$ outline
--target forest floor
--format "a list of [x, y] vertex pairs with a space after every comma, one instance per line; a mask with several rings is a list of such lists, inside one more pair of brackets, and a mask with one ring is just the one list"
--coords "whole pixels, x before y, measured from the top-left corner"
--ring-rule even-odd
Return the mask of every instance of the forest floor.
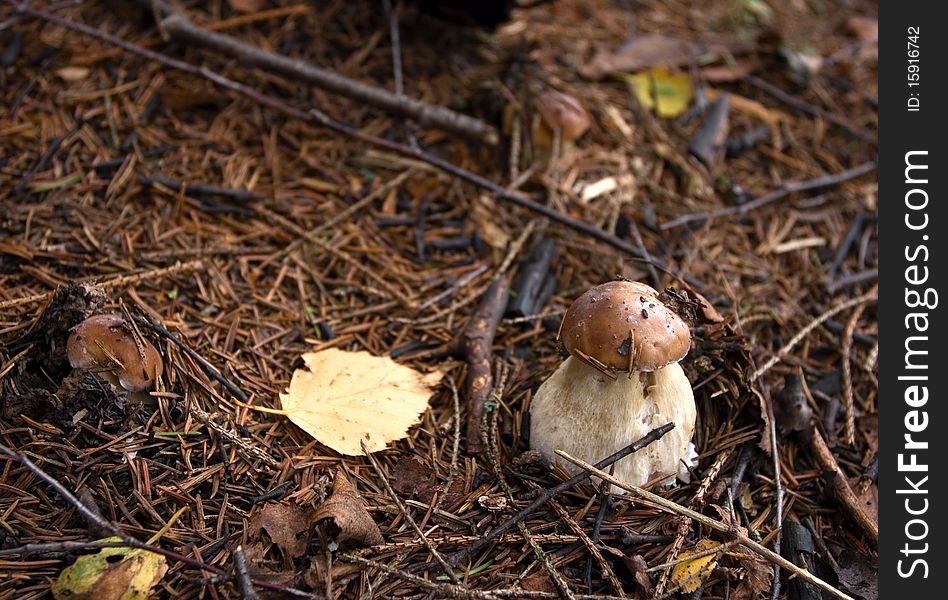
[[[325, 91], [290, 73], [255, 67], [248, 59], [181, 38], [139, 2], [0, 3], [0, 443], [12, 453], [0, 455], [0, 599], [46, 598], [64, 570], [117, 528], [165, 555], [143, 575], [161, 598], [608, 597], [735, 599], [831, 597], [739, 540], [755, 541], [819, 577], [841, 597], [876, 599], [877, 341], [876, 6], [864, 0], [710, 0], [559, 0], [516, 8], [498, 25], [473, 25], [430, 12], [432, 3], [356, 1], [237, 0], [175, 3], [197, 27], [391, 91], [473, 117], [482, 129], [466, 133], [385, 112], [369, 102]], [[587, 480], [558, 493], [515, 526], [512, 517], [569, 475], [546, 469], [526, 452], [530, 397], [565, 356], [555, 340], [560, 317], [582, 291], [618, 276], [673, 290], [692, 326], [693, 348], [682, 363], [695, 391], [698, 412], [691, 482], [650, 490], [726, 526], [725, 532], [632, 494], [607, 494]], [[442, 377], [409, 436], [368, 457], [339, 454], [282, 416], [249, 409], [246, 404], [277, 409], [303, 354], [330, 348], [370, 353]], [[102, 311], [129, 315], [165, 360], [157, 391], [137, 401], [91, 373], [72, 371], [64, 349], [72, 327]], [[454, 351], [474, 313], [505, 301], [514, 290], [496, 329], [484, 328], [489, 357]], [[590, 126], [575, 142], [543, 120], [538, 108], [552, 100], [586, 112]], [[467, 373], [484, 366], [494, 382], [485, 403], [472, 402]], [[382, 537], [353, 531], [363, 505]], [[104, 563], [97, 575], [127, 584], [129, 575]], [[711, 558], [669, 565], [697, 550]], [[488, 543], [474, 544], [499, 527], [510, 529]], [[112, 598], [100, 579], [96, 598]]]

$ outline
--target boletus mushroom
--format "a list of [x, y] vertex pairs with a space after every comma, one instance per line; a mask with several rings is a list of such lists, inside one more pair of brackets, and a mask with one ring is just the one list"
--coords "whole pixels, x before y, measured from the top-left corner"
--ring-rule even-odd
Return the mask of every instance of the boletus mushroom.
[[85, 369], [94, 371], [114, 385], [134, 394], [140, 394], [153, 388], [163, 369], [161, 356], [152, 344], [135, 332], [122, 315], [101, 314], [89, 317], [73, 328], [67, 342], [67, 356], [71, 366], [77, 369]]
[[[654, 428], [673, 422], [675, 428], [645, 448], [615, 463], [614, 477], [634, 485], [641, 485], [659, 476], [667, 476], [666, 482], [673, 482], [689, 449], [696, 418], [696, 409], [692, 387], [678, 362], [689, 352], [691, 341], [688, 326], [676, 313], [662, 303], [656, 290], [642, 283], [621, 280], [606, 283], [590, 289], [573, 302], [562, 320], [559, 336], [570, 355], [548, 379], [542, 383], [531, 402], [530, 415], [530, 445], [552, 463], [557, 448], [591, 463], [597, 462], [644, 436]], [[563, 465], [574, 473], [577, 469], [571, 465]]]

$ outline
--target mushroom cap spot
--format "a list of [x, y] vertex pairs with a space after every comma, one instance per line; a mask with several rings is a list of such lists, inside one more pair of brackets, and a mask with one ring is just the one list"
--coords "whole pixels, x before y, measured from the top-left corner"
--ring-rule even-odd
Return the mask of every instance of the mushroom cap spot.
[[124, 389], [135, 392], [152, 388], [163, 371], [163, 363], [160, 355], [153, 345], [145, 339], [141, 339], [141, 346], [136, 340], [134, 333], [121, 315], [109, 314], [91, 316], [73, 328], [67, 343], [67, 356], [72, 368], [101, 370], [107, 379], [115, 380], [107, 375], [112, 374]]
[[[564, 315], [560, 334], [567, 351], [581, 359], [584, 355], [616, 371], [629, 371], [631, 343], [631, 369], [635, 371], [652, 371], [679, 361], [688, 353], [691, 343], [690, 329], [679, 316], [660, 301], [656, 290], [643, 283], [619, 280], [609, 282], [590, 289], [575, 300]], [[643, 308], [647, 309], [648, 318], [643, 317]]]

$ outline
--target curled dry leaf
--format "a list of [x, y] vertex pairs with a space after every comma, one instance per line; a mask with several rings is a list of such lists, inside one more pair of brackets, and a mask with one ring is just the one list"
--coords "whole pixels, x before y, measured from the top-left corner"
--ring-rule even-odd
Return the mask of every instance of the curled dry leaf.
[[349, 541], [362, 546], [370, 546], [382, 544], [384, 540], [378, 527], [363, 505], [361, 496], [342, 470], [338, 469], [335, 476], [332, 495], [317, 509], [315, 516], [316, 522], [330, 521], [337, 531], [333, 537], [339, 545]]
[[272, 502], [264, 505], [251, 515], [248, 526], [248, 535], [251, 540], [261, 540], [263, 531], [279, 548], [287, 558], [297, 558], [304, 555], [310, 538], [310, 525], [313, 521], [312, 510], [301, 507], [294, 503]]
[[428, 404], [432, 388], [442, 376], [439, 372], [424, 374], [385, 357], [376, 357], [365, 351], [349, 352], [334, 348], [302, 355], [307, 368], [295, 370], [287, 394], [280, 394], [283, 411], [291, 421], [325, 445], [344, 455], [363, 455], [362, 440], [369, 453], [384, 449], [389, 442], [405, 437], [409, 428], [416, 423]]
[[[56, 600], [143, 600], [148, 599], [151, 588], [158, 583], [169, 568], [164, 557], [146, 550], [123, 547], [107, 547], [97, 553], [82, 556], [72, 565], [63, 570], [51, 588]], [[116, 537], [109, 537], [99, 541], [108, 542], [122, 541]]]

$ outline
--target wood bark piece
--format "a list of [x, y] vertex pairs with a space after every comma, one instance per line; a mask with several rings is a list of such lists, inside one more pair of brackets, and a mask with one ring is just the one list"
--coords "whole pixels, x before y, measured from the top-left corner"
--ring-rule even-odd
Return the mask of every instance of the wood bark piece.
[[485, 292], [477, 309], [452, 346], [450, 353], [467, 361], [467, 373], [463, 393], [468, 403], [468, 412], [466, 425], [467, 448], [470, 453], [479, 453], [481, 448], [480, 427], [484, 412], [484, 404], [493, 386], [493, 379], [491, 369], [491, 347], [497, 328], [506, 306], [509, 288], [508, 280], [504, 277], [498, 277]]
[[159, 23], [159, 28], [174, 38], [212, 49], [232, 58], [238, 58], [242, 64], [263, 69], [289, 78], [295, 81], [301, 81], [379, 108], [390, 113], [413, 119], [424, 125], [443, 129], [491, 144], [497, 143], [498, 137], [494, 128], [484, 122], [441, 106], [433, 105], [350, 79], [330, 70], [321, 68], [302, 60], [291, 58], [248, 45], [229, 35], [211, 31], [195, 24], [183, 14], [162, 0], [139, 0], [143, 5], [152, 6], [167, 16]]

